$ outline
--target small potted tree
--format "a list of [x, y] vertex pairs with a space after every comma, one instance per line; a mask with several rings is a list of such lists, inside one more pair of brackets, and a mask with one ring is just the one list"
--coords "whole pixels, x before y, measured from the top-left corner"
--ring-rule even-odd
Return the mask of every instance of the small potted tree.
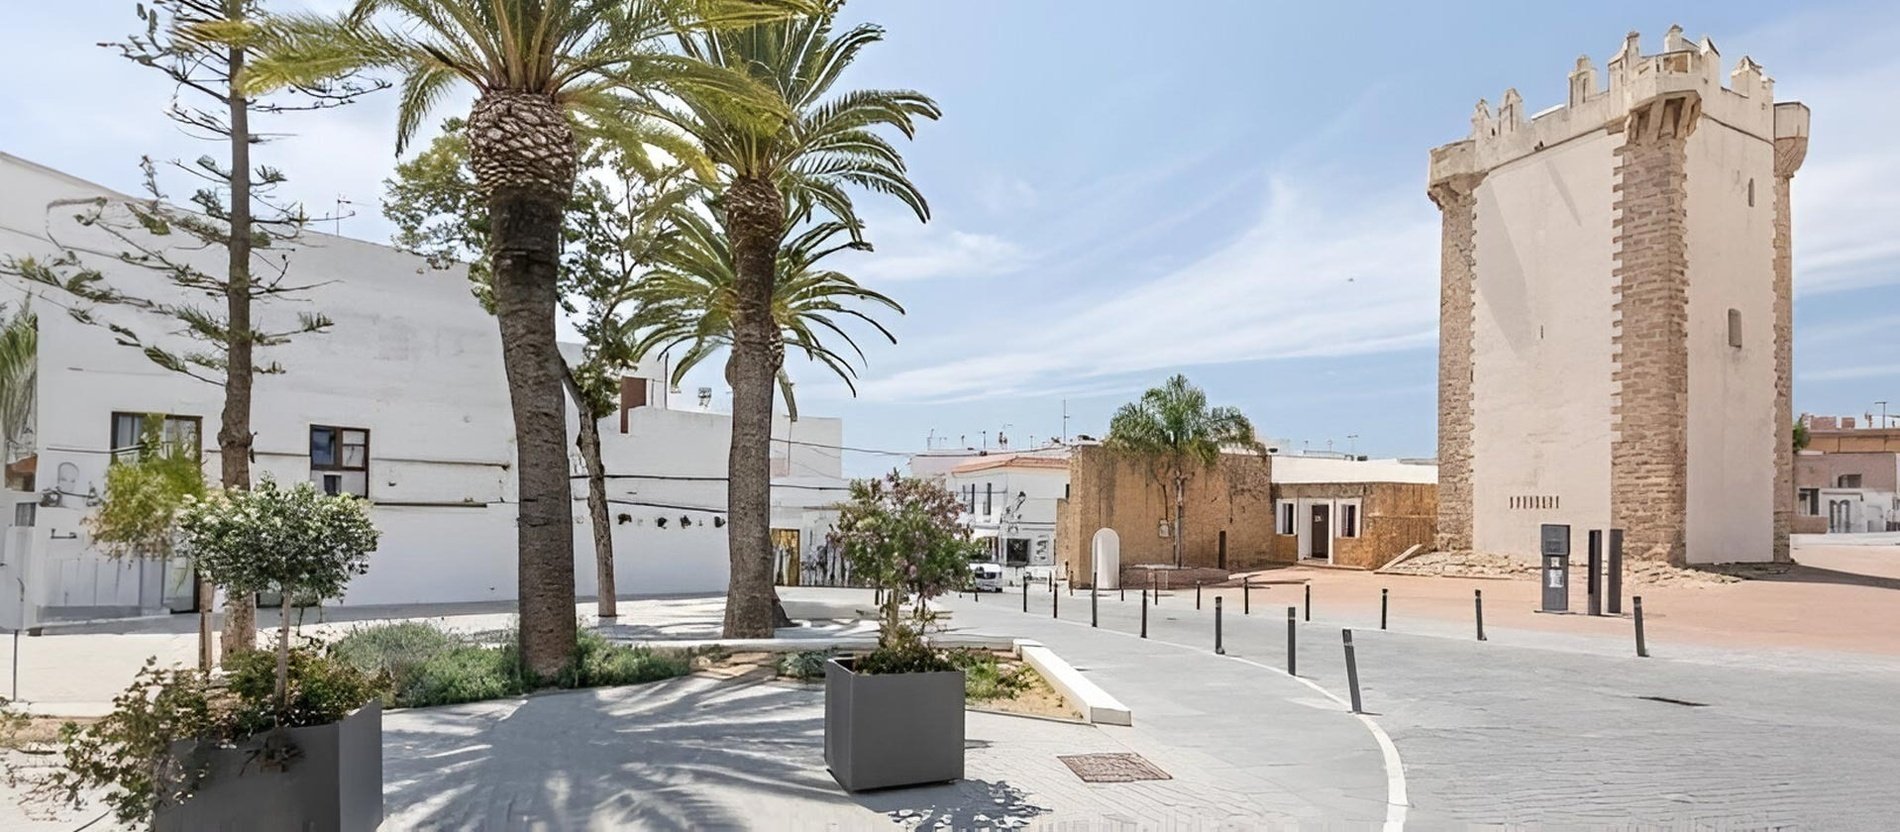
[[227, 666], [223, 677], [186, 669], [158, 670], [151, 661], [106, 717], [88, 727], [66, 727], [66, 768], [47, 785], [75, 800], [89, 790], [102, 788], [119, 821], [131, 825], [148, 822], [159, 831], [203, 829], [374, 830], [383, 820], [380, 683], [334, 657], [290, 645], [289, 601], [296, 596], [338, 597], [352, 577], [363, 572], [378, 537], [361, 500], [322, 495], [306, 482], [285, 490], [267, 479], [252, 490], [230, 490], [187, 501], [178, 514], [179, 549], [208, 580], [232, 593], [279, 592], [285, 607], [273, 653], [250, 652]]
[[963, 777], [965, 728], [965, 675], [927, 640], [936, 618], [929, 600], [968, 581], [967, 563], [974, 548], [967, 528], [957, 522], [958, 498], [940, 485], [892, 473], [880, 479], [853, 481], [831, 538], [855, 575], [881, 591], [878, 647], [863, 656], [833, 659], [826, 666], [825, 759], [836, 780], [848, 791], [950, 781]]

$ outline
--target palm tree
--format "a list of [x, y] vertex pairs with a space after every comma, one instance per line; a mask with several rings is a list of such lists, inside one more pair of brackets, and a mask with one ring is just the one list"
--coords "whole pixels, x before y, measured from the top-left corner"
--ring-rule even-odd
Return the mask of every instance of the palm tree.
[[662, 39], [697, 29], [749, 25], [810, 7], [794, 0], [361, 0], [341, 17], [294, 15], [274, 19], [257, 34], [266, 54], [250, 67], [249, 84], [260, 91], [363, 70], [394, 71], [402, 76], [396, 143], [399, 154], [450, 88], [464, 81], [478, 91], [467, 121], [471, 169], [492, 221], [488, 252], [515, 428], [518, 501], [520, 652], [525, 671], [545, 679], [557, 674], [570, 662], [575, 646], [573, 526], [563, 410], [564, 364], [556, 345], [555, 320], [564, 210], [575, 183], [579, 152], [572, 119], [610, 125], [624, 104], [616, 91], [653, 91], [720, 101], [730, 110], [765, 118], [779, 112], [776, 99], [743, 76], [694, 59], [660, 51]]
[[16, 312], [0, 321], [0, 439], [4, 439], [5, 445], [0, 462], [11, 462], [13, 451], [23, 442], [33, 416], [36, 397], [37, 363], [37, 318], [30, 306], [23, 304]]
[[832, 87], [863, 48], [882, 39], [882, 29], [866, 23], [834, 36], [833, 23], [842, 2], [829, 0], [820, 14], [729, 30], [694, 33], [680, 38], [681, 51], [691, 57], [744, 74], [773, 91], [786, 116], [765, 118], [757, 108], [735, 107], [729, 98], [687, 91], [671, 97], [647, 96], [648, 111], [684, 130], [703, 151], [699, 166], [713, 166], [722, 177], [716, 213], [730, 242], [733, 282], [730, 353], [724, 372], [734, 395], [728, 495], [730, 580], [723, 627], [726, 637], [771, 637], [774, 623], [773, 553], [770, 541], [770, 443], [774, 386], [782, 360], [781, 328], [772, 315], [778, 255], [789, 231], [816, 210], [844, 224], [855, 239], [862, 227], [847, 189], [856, 187], [895, 197], [926, 221], [928, 205], [908, 177], [901, 155], [876, 129], [890, 126], [910, 138], [920, 119], [937, 119], [941, 111], [930, 98], [910, 90], [855, 90], [832, 94]]
[[[721, 349], [731, 347], [736, 284], [729, 238], [709, 219], [693, 213], [677, 220], [678, 236], [660, 257], [665, 264], [646, 274], [628, 296], [636, 309], [624, 322], [635, 339], [627, 354], [643, 357], [685, 346], [674, 366], [670, 382], [676, 385], [688, 372]], [[782, 364], [786, 347], [797, 350], [833, 371], [856, 394], [853, 355], [862, 363], [865, 354], [844, 327], [842, 318], [853, 318], [868, 324], [892, 344], [896, 337], [876, 319], [852, 306], [857, 301], [905, 314], [902, 306], [884, 294], [865, 287], [841, 272], [817, 267], [820, 260], [843, 249], [869, 250], [869, 244], [856, 240], [833, 245], [830, 240], [848, 231], [840, 222], [815, 223], [786, 243], [779, 254], [771, 311], [781, 345], [773, 354], [782, 362], [774, 371], [790, 419], [797, 420], [798, 412], [792, 383]], [[852, 355], [843, 354], [829, 343], [833, 337], [849, 349]]]
[[1150, 459], [1172, 487], [1174, 502], [1172, 537], [1175, 566], [1184, 566], [1184, 536], [1183, 529], [1186, 486], [1194, 468], [1211, 468], [1217, 463], [1224, 448], [1240, 448], [1264, 454], [1264, 447], [1257, 439], [1251, 422], [1236, 407], [1209, 407], [1205, 392], [1177, 373], [1161, 386], [1147, 390], [1138, 401], [1124, 404], [1113, 414], [1105, 444], [1112, 449]]

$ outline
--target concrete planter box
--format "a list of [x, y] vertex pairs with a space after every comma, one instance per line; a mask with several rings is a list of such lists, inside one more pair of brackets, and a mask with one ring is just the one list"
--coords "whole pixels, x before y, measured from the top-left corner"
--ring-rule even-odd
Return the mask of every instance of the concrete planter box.
[[[320, 830], [343, 832], [373, 832], [383, 820], [381, 703], [374, 701], [337, 722], [286, 730], [301, 753], [285, 770], [266, 770], [256, 758], [269, 734], [251, 736], [234, 749], [211, 749], [199, 790], [182, 804], [166, 804], [154, 814], [153, 832], [220, 832], [240, 830], [262, 832]], [[187, 759], [199, 752], [192, 743], [174, 745], [174, 754]]]
[[855, 791], [960, 780], [964, 776], [965, 714], [964, 706], [965, 674], [961, 671], [870, 675], [853, 672], [850, 660], [833, 659], [826, 664], [825, 761], [839, 784], [848, 791]]

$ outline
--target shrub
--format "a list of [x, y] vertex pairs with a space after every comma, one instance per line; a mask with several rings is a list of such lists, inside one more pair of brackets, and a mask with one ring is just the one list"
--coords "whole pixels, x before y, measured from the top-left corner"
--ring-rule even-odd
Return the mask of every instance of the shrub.
[[597, 632], [582, 629], [578, 634], [574, 678], [570, 687], [612, 686], [647, 683], [684, 675], [691, 671], [690, 655], [675, 651], [655, 651], [647, 648], [613, 644]]
[[458, 645], [432, 656], [415, 667], [413, 673], [395, 691], [396, 704], [406, 707], [424, 707], [455, 704], [513, 696], [524, 692], [525, 688], [512, 651], [475, 645]]
[[835, 650], [812, 650], [780, 655], [776, 671], [781, 676], [802, 680], [811, 680], [825, 677], [825, 664], [837, 654]]
[[980, 701], [1010, 698], [1028, 689], [1032, 683], [1032, 671], [1025, 666], [1004, 667], [994, 654], [987, 651], [966, 649], [948, 652], [947, 657], [950, 664], [965, 672], [966, 699]]
[[394, 622], [355, 628], [330, 646], [331, 654], [365, 672], [386, 674], [399, 686], [415, 676], [417, 669], [426, 661], [464, 642], [458, 637], [432, 624], [421, 622]]
[[885, 591], [879, 614], [879, 643], [876, 649], [856, 661], [853, 669], [865, 673], [925, 672], [952, 669], [945, 658], [923, 639], [937, 617], [928, 605], [929, 600], [968, 581], [968, 561], [978, 550], [967, 527], [959, 522], [960, 505], [955, 495], [931, 481], [903, 476], [894, 471], [882, 478], [852, 481], [849, 500], [839, 506], [839, 520], [828, 541], [840, 549], [854, 574]]

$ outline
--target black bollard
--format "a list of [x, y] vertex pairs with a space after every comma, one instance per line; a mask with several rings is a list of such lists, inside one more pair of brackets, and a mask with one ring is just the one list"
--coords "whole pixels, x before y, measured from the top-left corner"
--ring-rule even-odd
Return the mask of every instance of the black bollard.
[[1637, 657], [1649, 657], [1646, 647], [1643, 616], [1643, 609], [1641, 596], [1632, 596]]
[[1099, 627], [1098, 599], [1098, 594], [1096, 589], [1092, 584], [1090, 594], [1091, 616], [1091, 627]]
[[1052, 618], [1059, 618], [1059, 603], [1060, 593], [1055, 589], [1052, 575], [1051, 594], [1051, 602]]
[[1119, 600], [1125, 602], [1126, 598], [1126, 589], [1125, 582], [1121, 581], [1118, 581]]
[[1479, 642], [1487, 640], [1485, 634], [1484, 629], [1482, 609], [1482, 597], [1481, 590], [1474, 590], [1474, 604], [1476, 628], [1476, 638]]
[[1311, 600], [1312, 592], [1310, 583], [1305, 585], [1304, 600], [1304, 620], [1310, 622], [1311, 610]]
[[1363, 713], [1352, 635], [1352, 631], [1348, 629], [1342, 629], [1342, 636], [1351, 704], [1351, 712], [1355, 714]]
[[1029, 611], [1029, 604], [1028, 597], [1030, 578], [1025, 574], [1022, 581], [1022, 611], [1026, 613]]
[[1140, 637], [1144, 639], [1148, 638], [1148, 605], [1147, 590], [1143, 589], [1140, 601], [1141, 605]]
[[1159, 597], [1158, 574], [1150, 570], [1152, 599], [1154, 604], [1158, 606]]
[[1287, 622], [1286, 655], [1287, 673], [1291, 676], [1297, 675], [1296, 654], [1296, 616], [1297, 612], [1296, 608], [1289, 606], [1287, 610]]
[[1197, 580], [1195, 585], [1196, 591], [1196, 611], [1202, 609], [1202, 581]]
[[1381, 619], [1380, 630], [1387, 630], [1389, 599], [1389, 589], [1382, 588], [1381, 593]]
[[1225, 655], [1222, 637], [1222, 599], [1219, 595], [1214, 599], [1215, 647], [1216, 655]]
[[1243, 615], [1250, 615], [1250, 599], [1251, 591], [1250, 576], [1243, 576]]

